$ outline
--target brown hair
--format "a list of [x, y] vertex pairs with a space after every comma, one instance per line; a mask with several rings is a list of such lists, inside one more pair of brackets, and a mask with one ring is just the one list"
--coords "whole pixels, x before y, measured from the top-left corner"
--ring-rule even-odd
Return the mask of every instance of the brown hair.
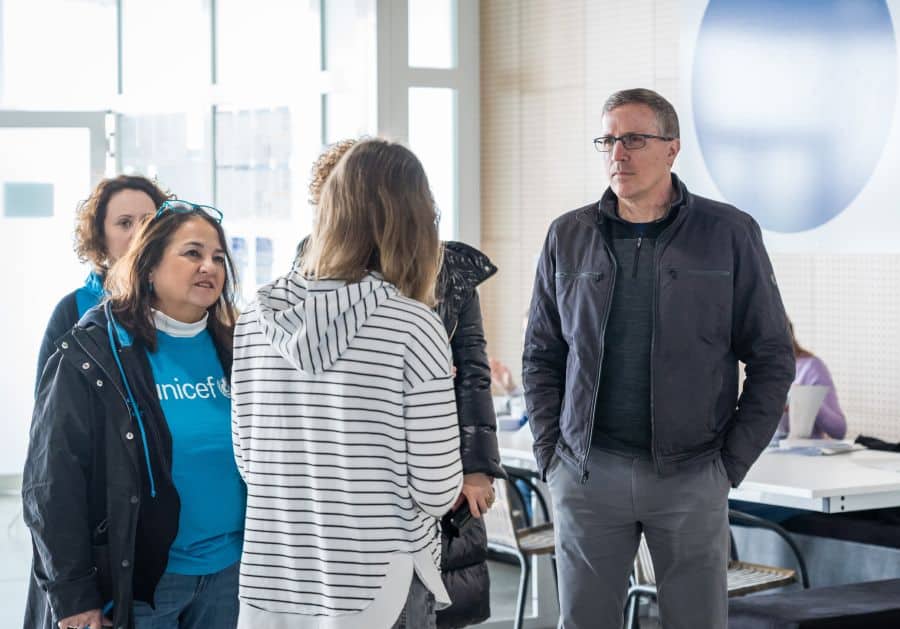
[[106, 283], [113, 312], [118, 320], [128, 332], [145, 343], [152, 352], [156, 349], [156, 331], [151, 310], [154, 298], [149, 278], [151, 273], [159, 264], [176, 231], [189, 220], [203, 219], [216, 230], [226, 259], [225, 280], [222, 293], [217, 301], [208, 308], [209, 317], [207, 325], [220, 351], [224, 352], [229, 361], [225, 368], [229, 369], [234, 328], [237, 317], [237, 310], [234, 304], [236, 282], [233, 272], [233, 264], [224, 232], [220, 224], [202, 211], [188, 212], [166, 212], [157, 217], [147, 217], [135, 235], [126, 254], [113, 266]]
[[803, 347], [797, 342], [793, 325], [789, 317], [787, 320], [787, 324], [791, 337], [794, 354], [795, 358], [799, 358], [814, 357], [813, 353]]
[[312, 277], [358, 281], [370, 270], [379, 272], [403, 294], [430, 306], [434, 305], [435, 282], [441, 261], [441, 248], [436, 225], [438, 216], [425, 172], [420, 162], [410, 150], [399, 144], [380, 139], [365, 139], [353, 145], [338, 162], [322, 187], [315, 224], [301, 261], [301, 271]]
[[616, 92], [609, 96], [602, 108], [603, 115], [615, 109], [628, 104], [641, 104], [651, 108], [657, 120], [658, 133], [662, 136], [676, 138], [680, 137], [679, 121], [676, 111], [670, 102], [655, 91], [643, 88], [636, 88]]
[[113, 195], [123, 190], [129, 189], [144, 192], [150, 197], [157, 208], [168, 199], [174, 196], [164, 191], [154, 182], [142, 176], [136, 175], [121, 175], [114, 178], [103, 179], [95, 188], [88, 199], [81, 202], [76, 210], [74, 241], [74, 249], [80, 261], [91, 263], [95, 272], [104, 275], [110, 268], [104, 228], [108, 204]]
[[311, 177], [308, 189], [309, 195], [309, 201], [312, 206], [318, 206], [322, 188], [326, 180], [345, 153], [359, 141], [355, 139], [344, 139], [328, 146], [324, 152], [316, 159], [311, 168]]

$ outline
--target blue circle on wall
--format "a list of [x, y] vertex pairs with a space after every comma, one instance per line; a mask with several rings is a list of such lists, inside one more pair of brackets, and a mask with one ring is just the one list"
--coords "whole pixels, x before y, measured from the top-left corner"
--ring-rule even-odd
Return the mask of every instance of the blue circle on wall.
[[694, 59], [692, 92], [694, 120], [705, 165], [727, 201], [752, 214], [764, 228], [779, 232], [799, 232], [820, 226], [844, 211], [868, 181], [886, 145], [895, 106], [897, 75], [897, 48], [890, 14], [885, 0], [710, 0], [701, 24]]

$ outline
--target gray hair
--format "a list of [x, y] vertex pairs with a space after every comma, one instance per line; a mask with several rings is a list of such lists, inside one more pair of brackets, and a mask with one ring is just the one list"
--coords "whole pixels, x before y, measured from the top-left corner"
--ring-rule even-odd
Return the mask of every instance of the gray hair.
[[660, 135], [676, 138], [680, 137], [679, 123], [677, 114], [671, 103], [655, 91], [643, 88], [636, 88], [614, 92], [605, 102], [602, 109], [604, 115], [617, 108], [629, 104], [641, 104], [650, 108], [654, 113], [657, 120], [657, 124]]

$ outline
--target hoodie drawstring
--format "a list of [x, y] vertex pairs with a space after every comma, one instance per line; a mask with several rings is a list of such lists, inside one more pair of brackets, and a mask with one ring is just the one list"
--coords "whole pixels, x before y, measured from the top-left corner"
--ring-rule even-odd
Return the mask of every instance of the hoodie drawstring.
[[136, 420], [142, 440], [144, 451], [145, 464], [147, 468], [149, 480], [151, 497], [156, 498], [156, 489], [149, 453], [148, 443], [145, 430], [140, 411], [133, 395], [122, 364], [118, 355], [118, 351], [113, 330], [114, 325], [117, 327], [108, 301], [105, 308], [108, 320], [107, 329], [113, 356], [120, 373], [121, 378], [127, 395], [126, 405], [128, 406], [129, 414]]

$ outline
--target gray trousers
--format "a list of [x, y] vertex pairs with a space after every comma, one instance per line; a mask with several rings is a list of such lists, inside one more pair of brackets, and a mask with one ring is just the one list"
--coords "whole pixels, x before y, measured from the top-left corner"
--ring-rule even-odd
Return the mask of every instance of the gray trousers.
[[583, 484], [577, 471], [555, 457], [547, 477], [553, 502], [559, 587], [561, 629], [622, 629], [627, 585], [642, 531], [647, 539], [656, 575], [661, 619], [664, 629], [727, 629], [727, 565], [729, 553], [727, 502], [729, 483], [720, 457], [667, 477], [658, 476], [650, 459], [617, 455], [592, 448], [588, 462], [589, 479]]

